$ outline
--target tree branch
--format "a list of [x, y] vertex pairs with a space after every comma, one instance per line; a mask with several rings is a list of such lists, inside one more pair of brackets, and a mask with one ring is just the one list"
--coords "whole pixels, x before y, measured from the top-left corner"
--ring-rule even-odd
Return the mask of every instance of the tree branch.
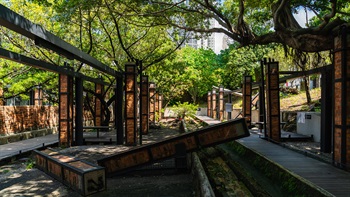
[[111, 15], [117, 31], [118, 38], [122, 48], [126, 54], [127, 54], [131, 61], [134, 61], [135, 59], [132, 55], [127, 49], [124, 44], [122, 37], [120, 33], [119, 25], [117, 20], [113, 13], [113, 12], [110, 7], [106, 0], [105, 1], [105, 3], [109, 11], [110, 15]]
[[337, 4], [337, 0], [330, 0], [332, 6], [331, 6], [332, 8], [331, 13], [327, 14], [323, 17], [323, 22], [319, 25], [318, 29], [320, 30], [324, 28], [335, 15], [337, 12], [336, 8]]

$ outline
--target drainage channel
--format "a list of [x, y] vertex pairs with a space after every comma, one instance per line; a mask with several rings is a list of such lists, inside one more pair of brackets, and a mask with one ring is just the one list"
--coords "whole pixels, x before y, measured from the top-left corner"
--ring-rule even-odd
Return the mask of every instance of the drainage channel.
[[224, 196], [291, 196], [330, 196], [326, 193], [322, 192], [322, 190], [312, 187], [309, 183], [302, 180], [288, 171], [281, 168], [276, 164], [270, 161], [265, 160], [258, 155], [254, 154], [236, 142], [228, 143], [200, 150], [197, 153], [202, 164], [215, 195], [219, 197]]
[[247, 177], [247, 173], [237, 173], [238, 166], [232, 166], [232, 161], [227, 161], [227, 158], [223, 156], [221, 151], [218, 150], [218, 148], [206, 148], [198, 152], [198, 155], [205, 171], [210, 182], [212, 188], [216, 196], [220, 197], [223, 196], [271, 196], [259, 186], [254, 179]]

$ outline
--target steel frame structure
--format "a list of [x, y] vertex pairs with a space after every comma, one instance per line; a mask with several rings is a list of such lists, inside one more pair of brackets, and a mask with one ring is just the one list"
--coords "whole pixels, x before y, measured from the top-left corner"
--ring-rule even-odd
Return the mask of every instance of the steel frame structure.
[[[88, 54], [82, 51], [53, 34], [42, 27], [32, 22], [1, 4], [0, 5], [0, 25], [20, 34], [34, 41], [37, 46], [51, 50], [60, 55], [64, 56], [69, 59], [74, 59], [86, 64], [102, 72], [117, 78], [117, 82], [122, 82], [121, 78], [123, 77], [121, 73], [104, 64]], [[76, 78], [80, 80], [84, 80], [103, 85], [110, 85], [104, 82], [100, 79], [87, 76], [75, 71], [40, 60], [35, 59], [13, 52], [0, 48], [0, 58], [7, 59], [16, 62], [63, 75]], [[81, 89], [82, 81], [79, 81], [78, 89], [76, 91], [79, 102], [82, 97], [82, 93]], [[122, 84], [117, 84], [116, 89], [116, 93], [119, 95], [123, 93]], [[79, 133], [83, 131], [82, 130], [81, 126], [76, 127], [76, 137], [80, 138], [83, 136]], [[122, 108], [122, 100], [116, 100], [116, 109], [121, 110]], [[122, 127], [115, 126], [117, 127], [117, 136], [121, 137], [123, 131]], [[123, 117], [118, 115], [116, 121], [120, 124], [123, 122]], [[76, 111], [80, 114], [82, 109], [77, 108]], [[83, 139], [75, 139], [80, 143]], [[81, 125], [81, 122], [76, 122], [76, 125]], [[76, 121], [83, 121], [79, 117]], [[120, 141], [116, 140], [120, 143]]]

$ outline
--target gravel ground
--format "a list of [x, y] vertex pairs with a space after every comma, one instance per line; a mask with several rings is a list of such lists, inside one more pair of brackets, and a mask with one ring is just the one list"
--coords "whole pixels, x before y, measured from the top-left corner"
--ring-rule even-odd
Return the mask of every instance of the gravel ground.
[[35, 168], [27, 169], [28, 163], [28, 158], [26, 158], [11, 164], [5, 165], [0, 167], [0, 196], [8, 197], [17, 196], [70, 196], [72, 197], [76, 196], [80, 196], [78, 194], [69, 189], [59, 182], [47, 175], [43, 172]]
[[[166, 196], [181, 197], [194, 196], [192, 180], [192, 175], [188, 172], [180, 172], [165, 170], [159, 170], [146, 174], [127, 174], [110, 178], [107, 178], [107, 190], [90, 196], [101, 196], [136, 197], [140, 196], [151, 197]], [[80, 196], [79, 194], [36, 168], [27, 169], [27, 167], [33, 166], [33, 161], [29, 158], [24, 158], [8, 165], [0, 166], [0, 196], [54, 196], [71, 197]], [[133, 147], [118, 146], [112, 145], [93, 145], [87, 146], [73, 147], [59, 151], [62, 153], [68, 154], [93, 163], [98, 159], [117, 152], [125, 151]], [[179, 133], [173, 129], [155, 129], [144, 139], [144, 144], [150, 143], [171, 137]]]
[[[107, 179], [107, 190], [106, 190], [90, 196], [95, 197], [101, 196], [105, 197], [109, 196], [128, 197], [137, 197], [141, 196], [148, 197], [159, 197], [163, 196], [172, 197], [187, 197], [194, 196], [194, 192], [192, 186], [192, 175], [188, 173], [165, 172], [152, 173], [152, 175], [143, 175], [133, 174], [108, 178]], [[77, 197], [81, 195], [36, 168], [26, 169], [27, 164], [23, 161], [18, 161], [14, 163], [0, 167], [0, 196], [4, 197], [21, 196], [37, 196], [60, 197]]]

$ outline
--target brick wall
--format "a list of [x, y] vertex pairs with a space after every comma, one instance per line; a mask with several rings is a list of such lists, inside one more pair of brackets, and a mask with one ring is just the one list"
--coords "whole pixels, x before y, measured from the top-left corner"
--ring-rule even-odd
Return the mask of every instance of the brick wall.
[[334, 87], [334, 95], [333, 93], [334, 101], [334, 107], [333, 111], [334, 115], [334, 122], [333, 127], [334, 131], [333, 135], [334, 143], [333, 149], [334, 159], [334, 164], [345, 169], [350, 170], [350, 85], [349, 81], [350, 77], [350, 49], [349, 51], [350, 43], [350, 27], [344, 26], [334, 32], [335, 33], [334, 42]]
[[[26, 131], [39, 129], [44, 128], [50, 128], [58, 126], [58, 106], [0, 106], [0, 135], [6, 135], [16, 133], [20, 133]], [[84, 122], [84, 126], [94, 126], [93, 117], [90, 111], [84, 110], [83, 116]]]
[[51, 128], [57, 126], [58, 118], [58, 107], [50, 106], [0, 106], [0, 135], [6, 135], [14, 133], [18, 133], [30, 130], [33, 130], [43, 128]]

